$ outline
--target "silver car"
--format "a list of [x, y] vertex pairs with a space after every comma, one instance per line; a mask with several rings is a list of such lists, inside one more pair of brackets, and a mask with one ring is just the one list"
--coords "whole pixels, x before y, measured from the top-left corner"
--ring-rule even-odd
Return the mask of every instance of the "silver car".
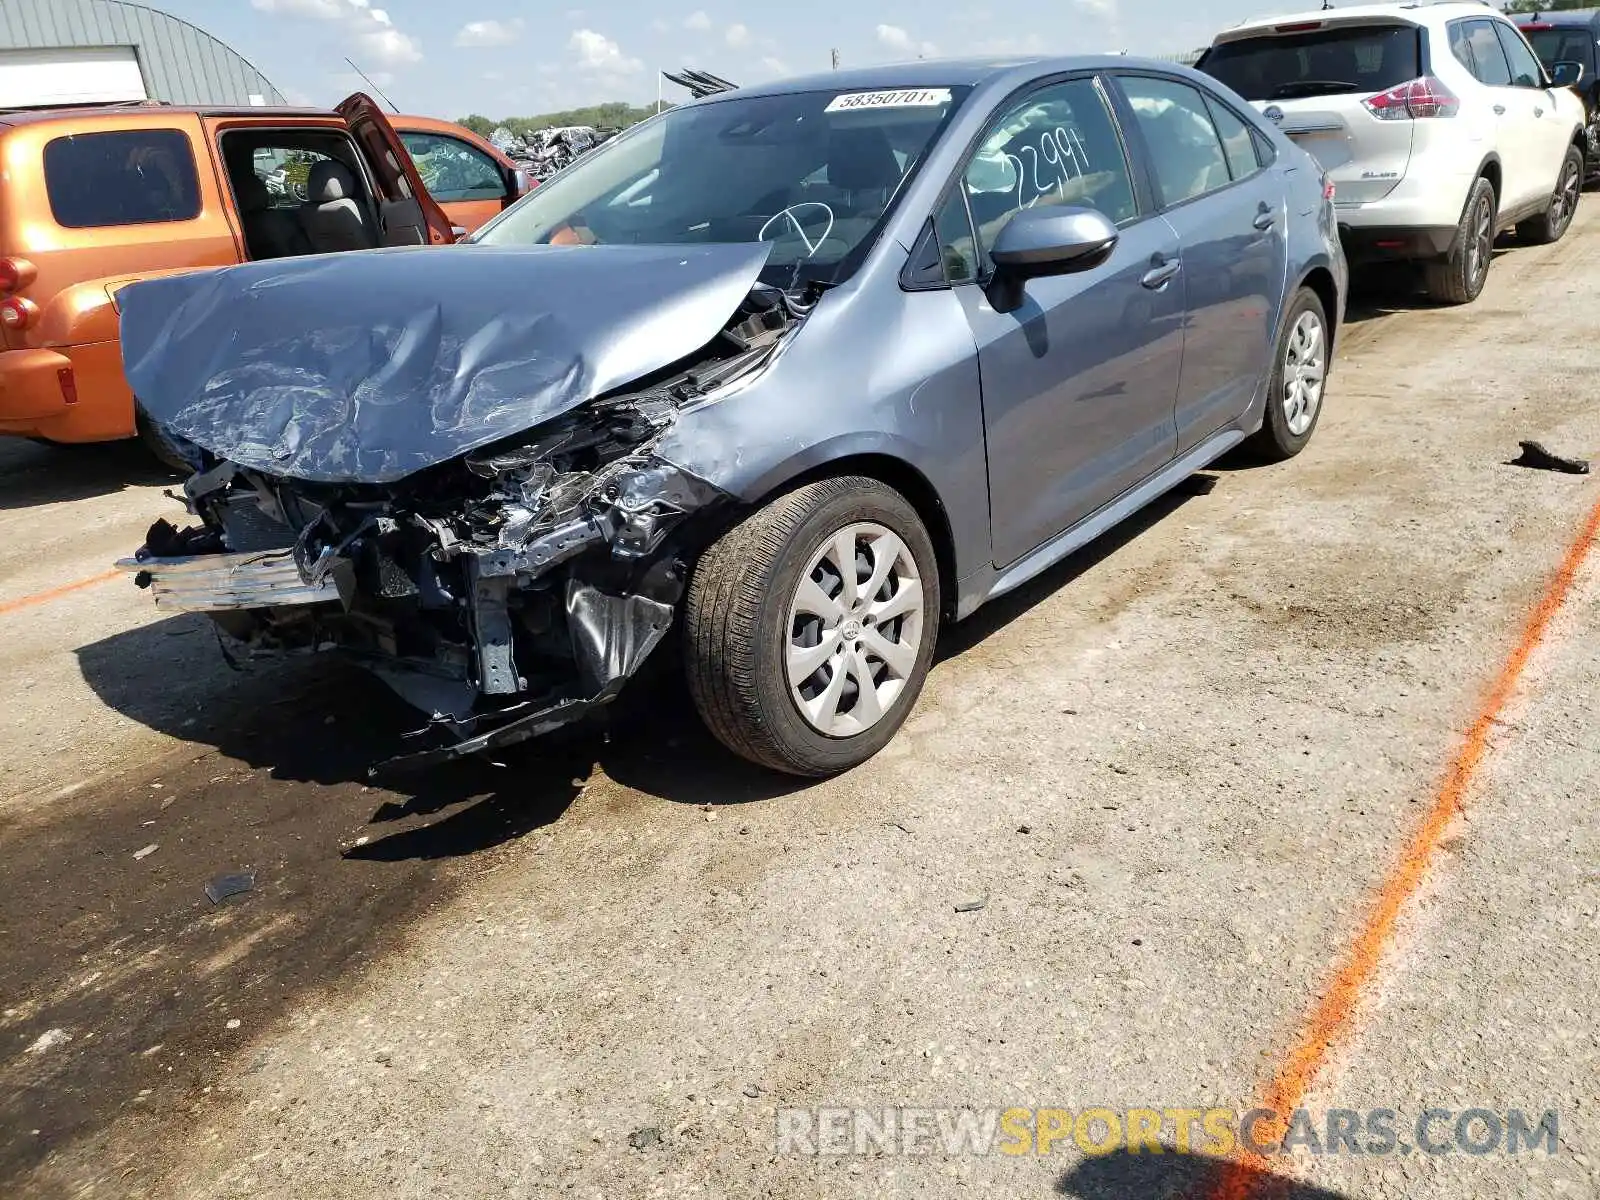
[[[1230, 91], [1183, 67], [1120, 57], [1021, 62], [925, 62], [795, 80], [713, 96], [646, 121], [556, 176], [459, 246], [271, 261], [141, 283], [121, 292], [124, 363], [142, 407], [196, 468], [184, 490], [198, 526], [157, 525], [127, 567], [164, 607], [206, 611], [250, 655], [331, 648], [361, 659], [428, 715], [437, 743], [405, 761], [430, 763], [532, 737], [608, 704], [664, 642], [677, 650], [703, 720], [732, 751], [781, 771], [820, 776], [858, 765], [889, 741], [918, 699], [941, 626], [1010, 591], [1241, 442], [1264, 460], [1297, 455], [1316, 428], [1347, 285], [1327, 184], [1319, 167]], [[352, 205], [348, 220], [383, 220]]]

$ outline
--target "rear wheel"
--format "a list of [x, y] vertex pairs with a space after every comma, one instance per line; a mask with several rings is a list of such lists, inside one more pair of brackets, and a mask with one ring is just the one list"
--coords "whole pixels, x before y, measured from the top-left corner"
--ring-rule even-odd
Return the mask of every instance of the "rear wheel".
[[1292, 297], [1277, 345], [1262, 427], [1247, 446], [1260, 459], [1270, 462], [1282, 461], [1297, 455], [1311, 439], [1320, 416], [1329, 362], [1330, 343], [1327, 318], [1318, 295], [1304, 286]]
[[1560, 240], [1568, 230], [1575, 214], [1584, 182], [1584, 156], [1576, 145], [1569, 147], [1548, 207], [1540, 216], [1517, 224], [1517, 233], [1520, 240], [1530, 244], [1550, 244]]
[[916, 511], [899, 493], [871, 477], [840, 477], [803, 486], [758, 510], [709, 547], [695, 567], [684, 609], [684, 663], [694, 703], [709, 730], [730, 749], [753, 762], [795, 775], [825, 777], [869, 759], [893, 737], [913, 706], [931, 665], [940, 617], [939, 572], [931, 541]]
[[1425, 286], [1430, 296], [1443, 303], [1456, 304], [1470, 303], [1480, 295], [1486, 282], [1492, 257], [1496, 219], [1496, 202], [1493, 188], [1487, 179], [1480, 177], [1475, 182], [1469, 194], [1450, 253], [1444, 261], [1428, 263], [1425, 267]]

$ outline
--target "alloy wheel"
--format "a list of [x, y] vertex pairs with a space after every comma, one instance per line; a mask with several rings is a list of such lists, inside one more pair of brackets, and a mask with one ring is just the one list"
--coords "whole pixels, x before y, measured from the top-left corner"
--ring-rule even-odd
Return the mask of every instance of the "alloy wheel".
[[915, 559], [903, 539], [883, 525], [864, 521], [837, 531], [815, 551], [802, 574], [791, 602], [785, 660], [791, 697], [801, 715], [816, 730], [830, 737], [852, 737], [873, 727], [892, 709], [916, 668], [924, 637], [923, 588]]
[[1480, 199], [1474, 212], [1467, 247], [1467, 277], [1474, 293], [1480, 288], [1488, 271], [1493, 249], [1493, 203], [1486, 194]]
[[1561, 180], [1552, 199], [1548, 221], [1552, 235], [1561, 236], [1575, 213], [1582, 187], [1582, 166], [1569, 161], [1565, 166]]
[[1298, 437], [1304, 435], [1315, 421], [1323, 393], [1326, 375], [1326, 340], [1323, 322], [1314, 311], [1305, 311], [1300, 314], [1288, 337], [1283, 370], [1283, 410], [1289, 434]]

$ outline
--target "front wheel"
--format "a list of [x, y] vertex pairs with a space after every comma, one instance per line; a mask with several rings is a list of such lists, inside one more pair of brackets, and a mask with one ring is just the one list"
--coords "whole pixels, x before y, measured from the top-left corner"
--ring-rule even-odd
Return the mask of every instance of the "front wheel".
[[1290, 302], [1274, 353], [1274, 360], [1262, 427], [1248, 445], [1257, 457], [1268, 462], [1280, 462], [1297, 455], [1310, 440], [1320, 417], [1331, 351], [1328, 320], [1319, 297], [1311, 288], [1301, 287]]
[[1568, 147], [1550, 203], [1542, 215], [1517, 224], [1517, 235], [1522, 242], [1537, 245], [1549, 244], [1559, 241], [1567, 231], [1574, 217], [1583, 187], [1585, 166], [1583, 155], [1577, 145]]
[[915, 509], [899, 493], [871, 477], [841, 477], [810, 483], [772, 501], [726, 533], [700, 557], [691, 580], [684, 611], [685, 666], [691, 693], [704, 723], [727, 748], [758, 764], [794, 775], [820, 777], [846, 770], [873, 756], [893, 737], [915, 703], [932, 661], [941, 613], [938, 566], [931, 540]]

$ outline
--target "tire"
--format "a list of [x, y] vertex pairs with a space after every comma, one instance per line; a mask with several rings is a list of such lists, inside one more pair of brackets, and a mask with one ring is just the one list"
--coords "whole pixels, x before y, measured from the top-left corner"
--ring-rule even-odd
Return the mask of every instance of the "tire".
[[[1277, 341], [1262, 426], [1246, 446], [1257, 460], [1269, 462], [1282, 462], [1300, 453], [1309, 442], [1320, 419], [1331, 355], [1328, 318], [1318, 295], [1308, 287], [1301, 287], [1290, 301]], [[1291, 393], [1290, 387], [1297, 382], [1300, 386]]]
[[160, 427], [148, 418], [141, 409], [136, 412], [136, 437], [153, 458], [162, 466], [185, 478], [195, 473], [196, 467], [186, 459], [182, 451]]
[[[762, 766], [798, 776], [823, 777], [849, 769], [872, 757], [893, 737], [916, 702], [935, 653], [941, 607], [938, 565], [932, 542], [917, 512], [902, 495], [873, 478], [850, 476], [812, 482], [775, 499], [723, 535], [698, 559], [683, 610], [685, 671], [694, 705], [711, 733], [734, 753]], [[848, 545], [858, 584], [862, 556], [869, 572], [889, 562], [882, 588], [851, 606], [832, 603], [845, 596], [846, 580], [834, 567]], [[796, 685], [790, 678], [790, 652], [809, 648], [821, 651], [814, 673]], [[898, 669], [871, 651], [914, 644], [915, 651], [893, 654]], [[862, 706], [861, 671], [874, 680], [873, 705]], [[872, 620], [874, 609], [893, 614], [879, 627]], [[812, 701], [817, 715], [807, 717], [801, 702]], [[815, 586], [804, 599], [800, 587], [808, 578]], [[818, 720], [834, 727], [825, 733]]]
[[1547, 208], [1541, 215], [1518, 224], [1516, 230], [1519, 239], [1526, 244], [1541, 245], [1556, 243], [1565, 235], [1574, 217], [1584, 183], [1585, 166], [1583, 154], [1577, 146], [1569, 146], [1557, 178], [1557, 184]]
[[1470, 190], [1449, 255], [1444, 261], [1427, 263], [1424, 269], [1426, 290], [1433, 299], [1446, 304], [1463, 304], [1472, 302], [1481, 294], [1488, 275], [1496, 226], [1496, 203], [1493, 187], [1486, 178], [1478, 177]]

